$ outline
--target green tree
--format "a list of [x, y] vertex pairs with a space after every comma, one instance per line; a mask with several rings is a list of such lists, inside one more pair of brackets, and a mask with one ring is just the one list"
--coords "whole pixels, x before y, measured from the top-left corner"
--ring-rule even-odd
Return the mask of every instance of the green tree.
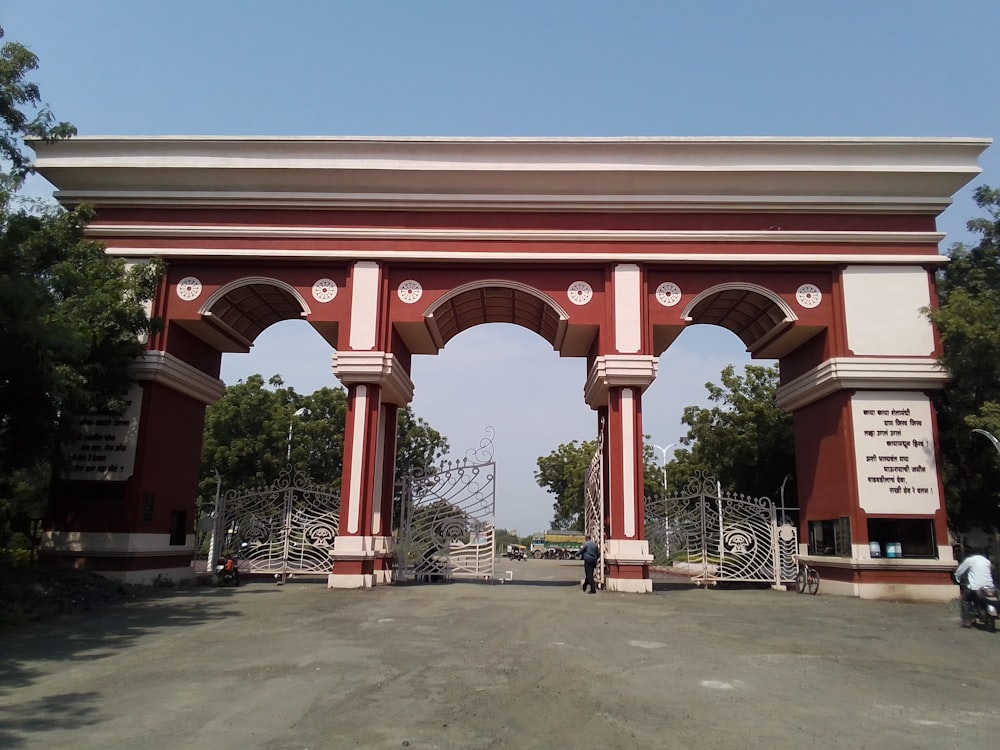
[[[301, 407], [300, 398], [292, 389], [285, 389], [279, 376], [274, 376], [266, 383], [261, 375], [255, 373], [239, 383], [228, 387], [222, 399], [207, 408], [202, 453], [202, 499], [214, 497], [216, 472], [227, 490], [248, 490], [270, 484], [287, 464], [288, 432], [295, 419], [295, 411]], [[304, 449], [296, 447], [296, 457], [303, 455]]]
[[37, 512], [53, 470], [57, 471], [62, 449], [73, 437], [74, 418], [89, 413], [119, 413], [132, 380], [130, 369], [143, 347], [139, 339], [153, 328], [145, 310], [163, 271], [160, 263], [127, 267], [124, 260], [107, 256], [102, 245], [84, 239], [84, 227], [93, 214], [86, 206], [70, 211], [20, 200], [17, 192], [32, 169], [24, 139], [51, 141], [71, 136], [75, 131], [69, 123], [56, 122], [48, 108], [41, 105], [38, 87], [26, 77], [37, 68], [38, 60], [25, 46], [7, 41], [0, 49], [0, 219], [0, 366], [0, 505]]
[[[26, 78], [38, 68], [38, 58], [24, 45], [14, 42], [5, 42], [0, 49], [0, 157], [4, 164], [4, 173], [0, 188], [8, 200], [20, 187], [25, 177], [32, 172], [31, 157], [25, 149], [24, 138], [49, 142], [70, 137], [76, 134], [76, 128], [67, 122], [57, 122], [48, 106], [42, 104], [39, 87]], [[0, 27], [0, 40], [5, 37], [4, 31]]]
[[301, 404], [289, 421], [290, 430], [285, 436], [286, 444], [286, 456], [290, 454], [290, 461], [301, 468], [312, 480], [324, 485], [339, 487], [342, 479], [344, 435], [346, 426], [347, 394], [343, 388], [324, 387], [292, 403]]
[[597, 446], [596, 440], [580, 442], [574, 440], [559, 447], [548, 455], [537, 458], [537, 469], [534, 476], [538, 485], [554, 496], [552, 527], [556, 529], [571, 529], [582, 530], [584, 523], [584, 496], [587, 471]]
[[[448, 452], [449, 445], [447, 440], [407, 406], [398, 410], [397, 418], [396, 467], [395, 474], [398, 481], [414, 473], [425, 473], [432, 467], [438, 465]], [[393, 513], [394, 523], [398, 524], [401, 517], [401, 506], [403, 498], [403, 482], [396, 481], [393, 497]]]
[[[554, 496], [552, 529], [583, 530], [584, 516], [585, 483], [590, 464], [597, 446], [597, 441], [572, 442], [561, 445], [554, 451], [537, 459], [537, 469], [534, 476], [538, 485]], [[663, 492], [662, 469], [656, 464], [654, 451], [648, 435], [644, 437], [644, 485], [646, 494]]]
[[[747, 365], [742, 376], [736, 374], [734, 366], [729, 365], [721, 372], [721, 385], [706, 383], [710, 402], [718, 404], [709, 408], [690, 406], [685, 408], [681, 422], [689, 428], [667, 469], [669, 485], [678, 489], [699, 472], [715, 477], [724, 488], [747, 495], [773, 497], [786, 476], [795, 472], [792, 416], [775, 405], [775, 395], [779, 380], [777, 367]], [[789, 505], [795, 504], [790, 489], [786, 499]]]
[[398, 411], [397, 420], [396, 476], [401, 477], [416, 471], [424, 471], [437, 464], [447, 455], [449, 448], [448, 440], [429, 425], [425, 420], [417, 416], [408, 405]]
[[959, 242], [949, 249], [950, 261], [937, 275], [938, 309], [925, 311], [936, 325], [941, 338], [943, 350], [941, 362], [953, 377], [947, 387], [935, 395], [937, 412], [942, 476], [950, 521], [962, 530], [971, 526], [997, 527], [1000, 523], [1000, 462], [996, 451], [985, 438], [971, 431], [978, 428], [1000, 437], [1000, 191], [982, 185], [975, 192], [975, 202], [987, 215], [969, 220], [968, 229], [981, 237], [973, 247]]

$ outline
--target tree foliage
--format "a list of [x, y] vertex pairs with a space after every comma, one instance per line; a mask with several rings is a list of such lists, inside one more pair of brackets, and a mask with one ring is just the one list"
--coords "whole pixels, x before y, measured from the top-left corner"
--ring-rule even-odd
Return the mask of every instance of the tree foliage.
[[447, 454], [449, 447], [447, 440], [424, 420], [407, 407], [397, 411], [396, 475], [400, 477], [416, 472], [422, 472], [439, 463]]
[[[710, 407], [687, 406], [681, 421], [689, 428], [667, 469], [669, 485], [676, 491], [699, 471], [717, 479], [725, 490], [748, 495], [774, 497], [787, 475], [794, 473], [794, 447], [791, 415], [779, 408], [774, 401], [779, 380], [777, 367], [747, 365], [741, 377], [731, 364], [721, 372], [721, 385], [706, 383], [709, 401], [717, 405]], [[788, 493], [789, 506], [795, 502]]]
[[[1, 187], [8, 197], [20, 187], [26, 175], [32, 171], [31, 159], [24, 146], [24, 138], [32, 138], [49, 142], [70, 137], [76, 134], [76, 128], [67, 122], [57, 122], [48, 106], [42, 104], [39, 87], [27, 77], [38, 68], [38, 58], [24, 45], [14, 42], [5, 42], [0, 49], [0, 158], [4, 163], [4, 178]], [[0, 27], [0, 39], [4, 39], [4, 31]]]
[[958, 243], [949, 248], [950, 261], [937, 276], [938, 308], [927, 312], [939, 331], [943, 348], [942, 363], [953, 377], [947, 388], [936, 394], [942, 475], [950, 521], [962, 530], [971, 526], [1000, 527], [1000, 481], [998, 453], [984, 436], [971, 432], [978, 428], [1000, 437], [1000, 191], [982, 185], [975, 192], [975, 202], [987, 215], [969, 220], [967, 229], [981, 236], [974, 246]]
[[39, 512], [52, 468], [57, 468], [62, 446], [72, 439], [74, 417], [91, 413], [118, 413], [132, 380], [131, 367], [143, 348], [139, 338], [152, 330], [144, 305], [151, 299], [162, 270], [159, 262], [127, 268], [123, 260], [106, 256], [102, 245], [84, 239], [84, 228], [92, 213], [85, 205], [69, 212], [52, 205], [35, 205], [18, 200], [17, 191], [32, 168], [24, 140], [28, 138], [50, 141], [71, 136], [75, 131], [70, 124], [55, 121], [48, 107], [41, 105], [39, 88], [26, 77], [37, 68], [38, 60], [24, 45], [7, 42], [0, 49], [0, 159], [4, 168], [0, 184], [0, 449], [0, 505]]
[[[537, 458], [537, 469], [534, 475], [538, 485], [555, 496], [551, 529], [584, 530], [585, 483], [590, 464], [597, 447], [597, 441], [572, 442], [562, 445], [546, 456]], [[663, 470], [657, 463], [648, 434], [644, 439], [643, 451], [644, 459], [644, 485], [646, 494], [663, 492]]]
[[[341, 388], [322, 388], [309, 395], [298, 394], [293, 388], [286, 388], [280, 376], [272, 376], [266, 384], [262, 375], [256, 374], [228, 388], [223, 398], [207, 409], [202, 455], [201, 501], [206, 506], [213, 505], [218, 480], [225, 490], [249, 490], [270, 485], [289, 464], [313, 483], [339, 489], [342, 477], [347, 404], [346, 391]], [[396, 475], [401, 476], [414, 470], [427, 470], [449, 450], [446, 439], [406, 406], [398, 411]], [[394, 518], [399, 518], [398, 491]]]
[[584, 525], [584, 496], [587, 471], [597, 446], [596, 441], [573, 442], [563, 444], [546, 456], [537, 458], [537, 469], [534, 475], [538, 485], [554, 496], [552, 528], [582, 530]]

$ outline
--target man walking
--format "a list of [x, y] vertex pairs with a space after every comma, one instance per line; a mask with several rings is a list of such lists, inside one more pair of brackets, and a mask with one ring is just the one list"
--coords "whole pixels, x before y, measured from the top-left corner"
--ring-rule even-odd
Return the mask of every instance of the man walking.
[[[584, 563], [585, 579], [582, 587], [583, 591], [592, 594], [596, 594], [596, 588], [594, 582], [594, 573], [600, 556], [600, 552], [597, 544], [590, 535], [586, 535], [584, 544], [581, 549], [581, 555]], [[587, 592], [588, 586], [590, 590]]]

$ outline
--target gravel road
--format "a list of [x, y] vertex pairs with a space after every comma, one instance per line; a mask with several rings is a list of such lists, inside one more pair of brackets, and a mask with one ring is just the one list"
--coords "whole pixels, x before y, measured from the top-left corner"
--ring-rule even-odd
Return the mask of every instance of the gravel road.
[[0, 748], [209, 749], [213, 750], [381, 748], [556, 748], [640, 749], [645, 748], [924, 748], [992, 746], [998, 717], [1000, 634], [958, 628], [955, 606], [867, 601], [762, 590], [704, 590], [664, 579], [651, 596], [580, 592], [581, 564], [532, 560], [497, 564], [514, 578], [504, 585], [463, 583], [383, 586], [369, 591], [330, 591], [320, 582], [252, 582], [237, 589], [187, 588], [171, 590], [116, 608], [0, 632]]

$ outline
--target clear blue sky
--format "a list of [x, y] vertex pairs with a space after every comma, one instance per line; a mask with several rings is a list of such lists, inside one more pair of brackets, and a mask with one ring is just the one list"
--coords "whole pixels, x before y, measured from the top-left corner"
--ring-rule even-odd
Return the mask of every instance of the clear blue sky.
[[[834, 136], [1000, 136], [1000, 2], [843, 0], [837, 3], [565, 0], [343, 2], [76, 0], [3, 0], [0, 19], [8, 38], [27, 44], [42, 60], [35, 79], [56, 113], [86, 134], [439, 135], [474, 136], [769, 135]], [[584, 363], [559, 359], [539, 337], [511, 326], [480, 326], [455, 338], [439, 356], [416, 358], [414, 410], [447, 436], [456, 452], [478, 443], [487, 424], [497, 428], [498, 523], [524, 533], [548, 527], [552, 500], [532, 480], [536, 459], [566, 441], [593, 438], [597, 424], [582, 400]], [[719, 329], [698, 327], [686, 332], [661, 360], [660, 376], [644, 397], [644, 428], [663, 447], [684, 434], [679, 419], [684, 405], [704, 402], [704, 382], [717, 380], [723, 365], [749, 361], [735, 337]], [[301, 393], [332, 383], [328, 350], [305, 323], [284, 323], [263, 333], [251, 355], [226, 355], [223, 376], [229, 383], [254, 372], [280, 374]], [[963, 238], [965, 221], [976, 214], [969, 187], [943, 216], [938, 227], [949, 235], [942, 247]], [[984, 155], [982, 183], [1000, 185], [1000, 146]]]

